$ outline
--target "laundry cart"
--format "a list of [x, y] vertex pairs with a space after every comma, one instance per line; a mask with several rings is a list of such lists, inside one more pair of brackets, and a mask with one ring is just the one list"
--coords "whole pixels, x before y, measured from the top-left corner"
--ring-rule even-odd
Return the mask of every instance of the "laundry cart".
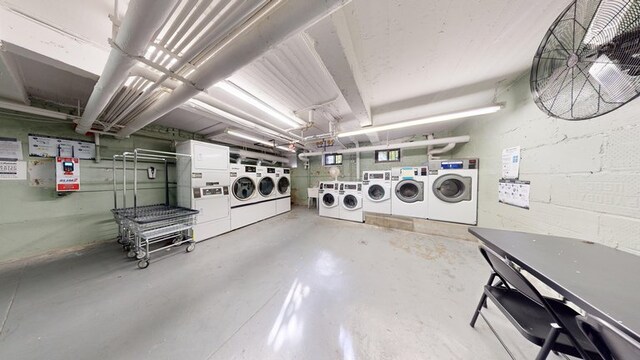
[[[142, 269], [148, 268], [151, 254], [186, 244], [188, 253], [195, 249], [195, 242], [193, 230], [199, 211], [169, 204], [168, 163], [180, 157], [190, 157], [190, 155], [142, 149], [136, 149], [132, 152], [126, 152], [121, 155], [115, 155], [113, 168], [114, 176], [114, 207], [111, 211], [118, 228], [118, 241], [126, 252], [128, 257], [138, 259], [138, 267]], [[165, 171], [165, 203], [138, 206], [138, 179], [139, 161], [164, 163]], [[133, 163], [133, 206], [127, 208], [127, 160]], [[118, 161], [122, 161], [122, 188], [119, 190], [116, 173]], [[122, 193], [122, 207], [118, 206], [118, 191]]]

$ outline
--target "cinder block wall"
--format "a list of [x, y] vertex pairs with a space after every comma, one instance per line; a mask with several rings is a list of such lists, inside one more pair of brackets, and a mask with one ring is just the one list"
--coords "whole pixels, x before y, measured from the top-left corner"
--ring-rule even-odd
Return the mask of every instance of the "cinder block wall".
[[[471, 142], [456, 149], [453, 155], [459, 157], [480, 157], [479, 206], [479, 226], [502, 228], [580, 238], [599, 242], [640, 254], [640, 100], [636, 100], [609, 114], [589, 120], [574, 122], [550, 118], [538, 109], [532, 99], [529, 89], [528, 76], [523, 76], [520, 80], [502, 91], [497, 100], [506, 102], [507, 108], [496, 114], [470, 120], [455, 130], [454, 135], [471, 135]], [[500, 176], [502, 148], [522, 146], [520, 178], [531, 181], [531, 209], [527, 210], [497, 203], [498, 180]]]

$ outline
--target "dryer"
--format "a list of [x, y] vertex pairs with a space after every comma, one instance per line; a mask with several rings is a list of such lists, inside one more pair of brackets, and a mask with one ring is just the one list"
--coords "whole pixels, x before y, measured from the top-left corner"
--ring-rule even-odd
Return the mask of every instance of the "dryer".
[[429, 219], [474, 225], [477, 224], [478, 168], [479, 163], [478, 159], [461, 159], [459, 160], [437, 160], [429, 162], [429, 190], [428, 195], [429, 215]]
[[335, 182], [321, 182], [318, 190], [319, 196], [319, 215], [325, 217], [340, 218], [340, 214], [339, 183], [334, 181]]
[[363, 172], [363, 189], [362, 193], [363, 199], [363, 211], [382, 214], [391, 214], [391, 171], [387, 170], [388, 171], [367, 171]]
[[274, 167], [257, 166], [256, 174], [257, 192], [258, 199], [255, 203], [266, 203], [261, 205], [259, 210], [261, 219], [265, 219], [276, 215], [276, 202], [277, 197], [276, 182], [276, 168]]
[[340, 219], [358, 222], [364, 222], [363, 207], [362, 182], [341, 182], [339, 187]]
[[230, 189], [231, 197], [231, 229], [236, 229], [254, 223], [263, 219], [263, 213], [258, 192], [257, 185], [256, 166], [236, 164], [230, 165], [230, 171], [229, 175], [231, 184]]
[[290, 168], [276, 168], [276, 197], [279, 198], [275, 201], [276, 205], [276, 213], [279, 214], [290, 211], [291, 209], [291, 185]]
[[428, 166], [421, 166], [419, 167], [403, 167], [393, 168], [391, 174], [392, 196], [392, 214], [396, 215], [427, 219], [428, 215], [427, 197], [426, 190], [428, 186]]

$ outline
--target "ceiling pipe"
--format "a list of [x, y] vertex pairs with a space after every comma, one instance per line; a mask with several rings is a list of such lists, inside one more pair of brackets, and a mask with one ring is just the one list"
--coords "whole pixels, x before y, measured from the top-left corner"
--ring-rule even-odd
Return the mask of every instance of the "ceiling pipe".
[[445, 153], [450, 151], [454, 149], [456, 145], [456, 143], [450, 143], [444, 146], [445, 147], [435, 149], [431, 148], [428, 152], [428, 156], [430, 160], [438, 158], [433, 156], [433, 155], [437, 155]]
[[194, 87], [183, 83], [168, 96], [164, 97], [143, 112], [129, 124], [118, 132], [118, 136], [125, 137], [141, 129], [182, 104], [203, 90], [228, 77], [241, 68], [255, 60], [267, 51], [293, 35], [309, 27], [349, 2], [351, 0], [289, 0], [276, 8], [264, 18], [254, 24], [242, 32], [231, 35], [213, 56], [198, 67], [189, 78], [193, 81]]
[[[284, 141], [291, 142], [302, 140], [302, 138], [294, 134], [280, 130], [276, 127], [258, 124], [241, 116], [238, 116], [221, 108], [223, 104], [220, 101], [203, 91], [198, 93], [193, 99], [198, 100], [208, 105], [217, 110], [216, 115], [225, 119], [227, 124], [238, 126], [246, 130], [260, 134], [265, 133], [279, 138]], [[156, 82], [160, 81], [163, 77], [158, 73], [148, 68], [138, 66], [130, 71], [130, 76], [138, 76]], [[173, 90], [179, 86], [180, 82], [170, 79], [166, 79], [161, 82], [162, 86]], [[188, 102], [180, 106], [188, 111], [192, 111], [195, 105]], [[223, 105], [233, 111], [239, 112], [243, 115], [247, 114], [227, 104]], [[212, 113], [202, 109], [203, 113]], [[222, 119], [216, 119], [219, 121]]]
[[83, 134], [90, 130], [93, 124], [126, 79], [129, 71], [138, 63], [136, 57], [143, 57], [157, 30], [163, 25], [179, 0], [138, 0], [130, 2], [125, 16], [119, 29], [103, 71], [89, 99], [83, 115], [76, 128], [76, 132]]
[[249, 158], [263, 161], [278, 162], [285, 163], [289, 163], [290, 160], [288, 158], [267, 154], [256, 152], [238, 149], [229, 149], [230, 153], [239, 155], [242, 158]]
[[[470, 142], [470, 137], [466, 134], [465, 136], [461, 136], [437, 139], [391, 144], [387, 144], [370, 146], [353, 148], [349, 148], [337, 151], [332, 151], [340, 154], [355, 153], [370, 151], [393, 149], [418, 148], [433, 145], [441, 145], [453, 143], [453, 144]], [[326, 152], [310, 152], [308, 153], [301, 153], [297, 156], [303, 161], [307, 161], [308, 157], [321, 156]]]
[[43, 109], [21, 104], [0, 100], [0, 108], [27, 113], [40, 116], [63, 120], [74, 120], [79, 118], [73, 115], [66, 114], [54, 111]]

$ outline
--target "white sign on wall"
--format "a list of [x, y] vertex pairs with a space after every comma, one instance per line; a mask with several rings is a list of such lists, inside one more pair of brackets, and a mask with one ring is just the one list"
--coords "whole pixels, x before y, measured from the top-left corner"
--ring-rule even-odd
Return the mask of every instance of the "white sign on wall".
[[518, 179], [519, 175], [520, 155], [520, 146], [516, 146], [518, 147], [514, 147], [503, 149], [502, 154], [502, 179]]
[[499, 202], [502, 203], [528, 209], [530, 205], [530, 181], [500, 179], [499, 182]]
[[39, 157], [73, 157], [81, 159], [95, 159], [95, 144], [91, 142], [70, 139], [58, 138], [40, 135], [29, 134], [29, 152], [30, 156]]
[[27, 176], [27, 167], [25, 161], [0, 161], [0, 180], [26, 180]]
[[4, 138], [0, 137], [0, 160], [11, 161], [16, 161], [23, 160], [22, 145], [21, 141], [14, 138]]

